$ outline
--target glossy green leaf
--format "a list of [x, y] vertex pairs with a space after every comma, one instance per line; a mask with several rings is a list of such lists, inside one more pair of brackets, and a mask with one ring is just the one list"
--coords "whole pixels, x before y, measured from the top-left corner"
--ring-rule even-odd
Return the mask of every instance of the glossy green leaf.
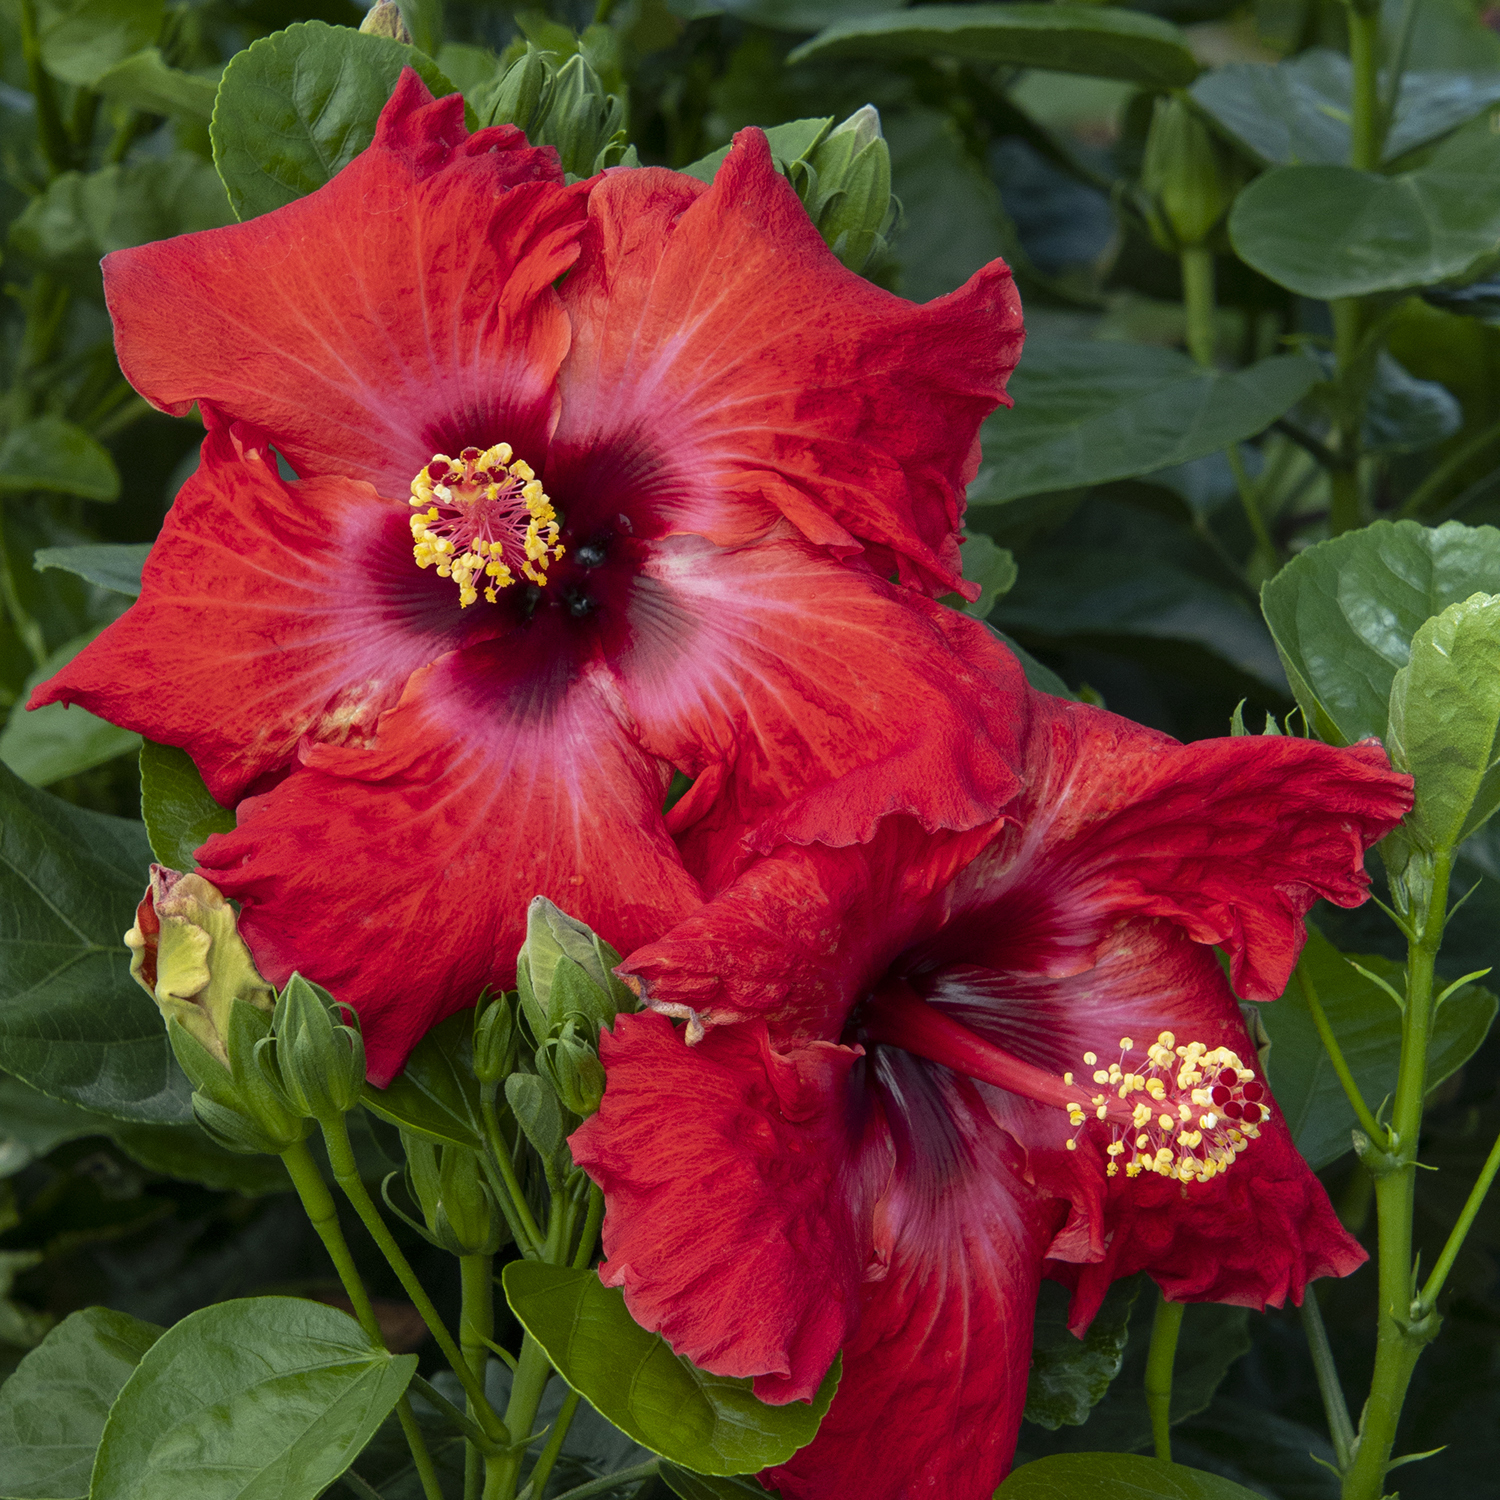
[[97, 290], [100, 286], [99, 260], [105, 253], [189, 232], [222, 226], [234, 220], [222, 185], [209, 163], [187, 151], [108, 167], [86, 174], [71, 172], [60, 176], [18, 216], [11, 228], [11, 242], [27, 256], [81, 286]]
[[367, 1084], [362, 1096], [364, 1105], [383, 1120], [435, 1141], [484, 1150], [485, 1142], [478, 1083], [473, 1072], [473, 1009], [467, 1009], [450, 1016], [430, 1030], [409, 1056], [401, 1073], [383, 1090]]
[[[136, 750], [141, 743], [140, 735], [117, 727], [79, 707], [53, 703], [29, 712], [20, 705], [11, 713], [0, 733], [0, 761], [33, 786], [45, 786]], [[60, 646], [26, 681], [20, 701], [23, 706], [36, 686], [50, 678], [98, 635], [97, 629]]]
[[1179, 87], [1191, 82], [1200, 69], [1178, 27], [1142, 12], [1065, 3], [1049, 5], [1026, 4], [931, 5], [897, 13], [857, 16], [828, 28], [790, 54], [789, 63], [813, 57], [850, 56], [907, 59], [920, 56], [942, 55], [1123, 80], [1151, 87]]
[[516, 1072], [505, 1079], [505, 1098], [526, 1138], [551, 1169], [565, 1170], [570, 1162], [566, 1142], [568, 1134], [576, 1125], [577, 1118], [564, 1109], [551, 1085], [536, 1074]]
[[206, 122], [211, 118], [218, 86], [218, 78], [188, 72], [169, 66], [157, 47], [149, 47], [119, 62], [99, 78], [95, 86], [103, 96], [118, 106], [150, 113], [191, 118]]
[[1044, 1282], [1039, 1296], [1024, 1412], [1025, 1420], [1048, 1429], [1083, 1424], [1121, 1370], [1128, 1341], [1131, 1312], [1141, 1286], [1137, 1278], [1128, 1278], [1115, 1282], [1082, 1339], [1074, 1336], [1067, 1327], [1068, 1292], [1055, 1282]]
[[0, 1076], [0, 1177], [11, 1176], [63, 1142], [106, 1132], [114, 1122], [67, 1102], [50, 1098], [16, 1077]]
[[135, 597], [140, 593], [142, 568], [151, 549], [151, 543], [127, 544], [90, 544], [67, 547], [39, 548], [34, 555], [33, 566], [37, 572], [56, 569], [74, 574], [101, 588]]
[[1134, 343], [1032, 338], [1008, 386], [1015, 407], [996, 411], [982, 427], [983, 463], [969, 494], [970, 506], [994, 505], [1024, 496], [1141, 475], [1196, 459], [1256, 434], [1300, 400], [1321, 377], [1316, 363], [1299, 355], [1277, 355], [1235, 372], [1206, 371], [1178, 351]]
[[187, 871], [195, 868], [194, 852], [214, 834], [232, 831], [236, 825], [235, 811], [219, 805], [208, 790], [190, 756], [179, 748], [143, 741], [140, 752], [141, 797], [143, 818], [156, 861], [176, 870]]
[[977, 618], [986, 619], [998, 601], [1011, 591], [1020, 573], [1013, 553], [1007, 548], [997, 546], [992, 539], [982, 533], [965, 534], [961, 554], [963, 576], [966, 581], [979, 583], [981, 590], [979, 597], [972, 602], [960, 602], [960, 607]]
[[413, 66], [436, 97], [456, 92], [429, 57], [410, 46], [350, 29], [307, 20], [260, 39], [231, 59], [221, 83], [211, 129], [215, 163], [235, 212], [242, 220], [279, 208], [323, 186], [373, 140], [377, 120], [404, 67]]
[[171, 1052], [157, 1007], [129, 976], [128, 952], [122, 943], [144, 889], [151, 855], [142, 824], [81, 809], [27, 785], [0, 767], [0, 1066], [49, 1094], [117, 1118], [186, 1124], [191, 1118], [190, 1089]]
[[92, 1307], [71, 1314], [25, 1357], [0, 1390], [0, 1494], [8, 1500], [86, 1500], [96, 1450], [111, 1406], [144, 1355], [162, 1334], [161, 1328], [108, 1308]]
[[1280, 166], [1254, 180], [1238, 197], [1229, 217], [1229, 235], [1238, 256], [1270, 279], [1308, 298], [1333, 299], [1425, 286], [1462, 275], [1480, 259], [1500, 248], [1500, 197], [1492, 189], [1500, 168], [1500, 139], [1484, 119], [1452, 135], [1421, 168], [1390, 177], [1336, 165]]
[[1262, 588], [1262, 608], [1298, 701], [1319, 737], [1339, 745], [1386, 733], [1390, 693], [1395, 674], [1409, 660], [1412, 638], [1423, 622], [1477, 592], [1500, 592], [1500, 530], [1449, 522], [1435, 529], [1404, 521], [1378, 523], [1306, 549]]
[[[1231, 63], [1201, 75], [1190, 88], [1194, 100], [1227, 131], [1267, 164], [1347, 164], [1350, 157], [1351, 66], [1346, 55], [1327, 48], [1312, 48], [1277, 64]], [[1469, 121], [1500, 97], [1500, 75], [1456, 72], [1438, 73], [1412, 71], [1404, 74], [1392, 122], [1384, 143], [1384, 160], [1391, 161]]]
[[112, 1121], [101, 1118], [100, 1123], [122, 1152], [148, 1171], [199, 1184], [220, 1191], [254, 1197], [291, 1191], [291, 1183], [279, 1158], [235, 1153], [216, 1144], [195, 1121], [184, 1125], [166, 1125]]
[[659, 1469], [660, 1478], [680, 1500], [765, 1500], [766, 1496], [778, 1496], [778, 1491], [768, 1489], [753, 1478], [737, 1476], [722, 1477], [699, 1474], [669, 1463], [663, 1463]]
[[0, 492], [50, 491], [105, 502], [118, 499], [121, 479], [109, 452], [77, 425], [51, 414], [35, 418], [12, 430], [0, 446]]
[[753, 1396], [750, 1380], [709, 1375], [673, 1353], [664, 1340], [633, 1322], [619, 1290], [605, 1287], [594, 1270], [576, 1270], [523, 1260], [509, 1264], [502, 1275], [506, 1299], [519, 1321], [542, 1345], [563, 1379], [610, 1421], [644, 1447], [697, 1473], [721, 1476], [750, 1473], [784, 1461], [813, 1438], [837, 1387], [839, 1366], [836, 1362], [811, 1404], [765, 1405]]
[[670, 10], [685, 18], [701, 15], [724, 13], [769, 29], [804, 34], [815, 32], [849, 18], [902, 9], [910, 0], [668, 0]]
[[[776, 165], [784, 174], [788, 165], [805, 158], [828, 133], [834, 123], [834, 116], [794, 120], [767, 128], [765, 133]], [[682, 169], [684, 173], [710, 184], [730, 151], [730, 146], [726, 145]]]
[[43, 64], [55, 77], [74, 85], [93, 86], [112, 66], [156, 41], [164, 16], [164, 0], [37, 0], [37, 24]]
[[1407, 820], [1407, 831], [1429, 850], [1451, 850], [1490, 819], [1500, 802], [1500, 595], [1478, 593], [1423, 624], [1412, 638], [1409, 662], [1395, 674], [1391, 693], [1387, 742], [1393, 766], [1416, 777], [1416, 802]]
[[392, 1356], [373, 1342], [350, 1316], [322, 1304], [293, 1298], [263, 1297], [216, 1304], [192, 1314], [165, 1332], [140, 1361], [109, 1413], [93, 1474], [89, 1500], [313, 1500], [346, 1470], [394, 1407], [417, 1369], [417, 1355]]
[[1215, 1475], [1140, 1455], [1102, 1452], [1057, 1455], [1026, 1465], [1014, 1471], [996, 1493], [996, 1500], [1084, 1500], [1172, 1500], [1262, 1500], [1258, 1493]]
[[[1295, 978], [1281, 998], [1255, 1011], [1272, 1040], [1267, 1065], [1268, 1081], [1298, 1148], [1316, 1170], [1325, 1167], [1351, 1149], [1355, 1117], [1322, 1046], [1300, 984]], [[1401, 1015], [1396, 1005], [1379, 986], [1358, 972], [1318, 930], [1311, 927], [1300, 964], [1307, 970], [1363, 1097], [1373, 1110], [1395, 1091], [1401, 1040]], [[1468, 984], [1447, 998], [1436, 1015], [1427, 1060], [1427, 1088], [1433, 1089], [1467, 1061], [1487, 1035], [1496, 1014], [1497, 998], [1478, 984]], [[1402, 965], [1378, 955], [1355, 955], [1353, 960], [1401, 992], [1404, 986]]]

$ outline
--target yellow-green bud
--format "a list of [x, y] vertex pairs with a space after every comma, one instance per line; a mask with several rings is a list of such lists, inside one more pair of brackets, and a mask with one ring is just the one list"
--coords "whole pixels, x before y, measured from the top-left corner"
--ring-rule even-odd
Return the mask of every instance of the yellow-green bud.
[[537, 1071], [549, 1084], [564, 1107], [584, 1119], [597, 1112], [605, 1090], [605, 1072], [596, 1052], [576, 1023], [570, 1020], [565, 1024], [560, 1033], [539, 1045], [536, 1054]]
[[167, 1021], [174, 1020], [222, 1064], [228, 1064], [225, 1044], [231, 1007], [236, 999], [268, 1012], [275, 1003], [274, 989], [258, 973], [248, 947], [239, 935], [234, 909], [220, 892], [199, 874], [184, 874], [153, 863], [148, 890], [137, 908], [136, 923], [123, 940], [132, 953], [130, 973], [155, 1001]]
[[[323, 1121], [346, 1113], [358, 1103], [365, 1078], [365, 1051], [353, 1011], [342, 1012], [328, 992], [293, 973], [277, 1002], [273, 1018], [275, 1071], [291, 1108], [304, 1117]], [[354, 1020], [354, 1025], [342, 1023], [344, 1013]]]
[[480, 1084], [497, 1084], [514, 1069], [521, 1039], [514, 1011], [515, 995], [503, 994], [496, 997], [477, 1014], [473, 1045], [474, 1073]]
[[1156, 99], [1146, 141], [1140, 184], [1144, 200], [1143, 207], [1153, 238], [1169, 254], [1204, 244], [1224, 220], [1244, 180], [1244, 173], [1232, 151], [1220, 141], [1186, 100], [1173, 94]]
[[890, 153], [882, 134], [879, 113], [868, 103], [832, 130], [811, 152], [792, 178], [824, 240], [844, 264], [858, 273], [885, 247], [884, 234], [893, 218]]
[[619, 1010], [634, 1010], [635, 998], [613, 972], [621, 956], [584, 924], [565, 914], [548, 899], [536, 896], [528, 909], [527, 938], [518, 956], [518, 996], [534, 1037], [540, 1042], [572, 1016], [588, 1023], [595, 1036], [600, 1026], [610, 1026]]
[[378, 0], [362, 20], [359, 32], [393, 39], [404, 44], [411, 44], [412, 37], [404, 21], [398, 4], [391, 0]]

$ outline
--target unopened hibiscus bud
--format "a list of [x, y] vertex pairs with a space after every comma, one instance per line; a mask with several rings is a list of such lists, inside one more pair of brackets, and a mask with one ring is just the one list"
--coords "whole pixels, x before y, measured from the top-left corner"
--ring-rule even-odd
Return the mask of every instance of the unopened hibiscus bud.
[[508, 1229], [482, 1171], [477, 1152], [458, 1145], [438, 1145], [425, 1138], [402, 1131], [402, 1140], [407, 1160], [407, 1182], [413, 1197], [420, 1206], [430, 1239], [451, 1255], [494, 1255], [508, 1239]]
[[541, 1042], [571, 1016], [587, 1023], [592, 1035], [597, 1036], [598, 1028], [610, 1025], [618, 1011], [634, 1009], [634, 996], [612, 973], [621, 960], [619, 954], [584, 924], [565, 914], [548, 899], [536, 896], [528, 909], [527, 938], [518, 956], [518, 995], [534, 1037]]
[[131, 974], [156, 1002], [166, 1020], [174, 1020], [223, 1065], [228, 1062], [225, 1044], [231, 1007], [236, 998], [267, 1012], [274, 1006], [274, 990], [258, 973], [249, 950], [238, 932], [234, 909], [216, 888], [199, 874], [185, 874], [153, 863], [149, 887], [137, 910], [135, 924], [123, 940], [132, 953]]
[[399, 6], [392, 0], [377, 0], [376, 4], [370, 9], [359, 27], [360, 32], [393, 39], [404, 44], [411, 44], [412, 37], [404, 22]]
[[482, 1085], [496, 1085], [512, 1071], [515, 1065], [521, 1039], [514, 1011], [515, 998], [507, 993], [497, 997], [478, 1014], [474, 1031], [473, 1054], [475, 1076]]
[[[353, 1011], [343, 1013], [328, 992], [294, 974], [278, 999], [273, 1018], [275, 1071], [291, 1107], [305, 1118], [323, 1121], [346, 1113], [358, 1102], [366, 1073], [364, 1047]], [[353, 1025], [343, 1023], [345, 1013], [355, 1021]]]
[[892, 217], [890, 152], [882, 134], [879, 112], [869, 103], [832, 130], [801, 165], [804, 170], [792, 177], [825, 241], [844, 264], [858, 273], [885, 247], [884, 235]]
[[476, 96], [475, 109], [483, 125], [511, 123], [521, 129], [529, 138], [533, 138], [550, 105], [554, 83], [554, 72], [543, 55], [528, 42], [525, 51], [488, 90], [486, 95]]
[[564, 171], [577, 177], [587, 177], [607, 166], [623, 164], [632, 153], [625, 143], [625, 102], [619, 96], [606, 93], [598, 75], [581, 54], [573, 54], [556, 72], [546, 113], [531, 138], [534, 144], [550, 144], [557, 147]]
[[1146, 143], [1140, 185], [1144, 201], [1141, 205], [1154, 240], [1168, 254], [1204, 244], [1221, 224], [1244, 180], [1244, 173], [1233, 153], [1213, 133], [1185, 99], [1169, 94], [1156, 99]]
[[539, 1074], [549, 1083], [561, 1103], [574, 1114], [586, 1119], [597, 1112], [604, 1093], [606, 1079], [603, 1067], [594, 1048], [576, 1023], [569, 1020], [558, 1035], [542, 1043], [537, 1049], [536, 1063]]

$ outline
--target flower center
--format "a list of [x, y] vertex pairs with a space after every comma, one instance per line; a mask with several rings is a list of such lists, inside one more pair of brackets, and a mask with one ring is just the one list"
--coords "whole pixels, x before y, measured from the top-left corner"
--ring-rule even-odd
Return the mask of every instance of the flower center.
[[1120, 1040], [1120, 1061], [1101, 1067], [1094, 1051], [1083, 1053], [1092, 1083], [1080, 1082], [1071, 1071], [1058, 1076], [1021, 1059], [981, 1037], [898, 982], [884, 984], [867, 1007], [862, 1028], [871, 1041], [890, 1044], [1007, 1091], [1065, 1109], [1076, 1132], [1066, 1143], [1071, 1151], [1091, 1117], [1109, 1126], [1107, 1175], [1116, 1176], [1123, 1159], [1127, 1178], [1149, 1172], [1186, 1182], [1207, 1181], [1226, 1170], [1259, 1132], [1259, 1124], [1269, 1116], [1265, 1087], [1231, 1049], [1194, 1042], [1178, 1047], [1172, 1033], [1164, 1032], [1140, 1054], [1129, 1036]]
[[415, 561], [420, 568], [436, 567], [439, 576], [452, 578], [459, 587], [461, 607], [477, 602], [481, 585], [487, 602], [497, 603], [498, 591], [517, 582], [517, 573], [539, 586], [547, 583], [547, 567], [563, 555], [554, 508], [527, 462], [514, 458], [510, 445], [502, 442], [486, 450], [466, 446], [456, 460], [440, 453], [412, 480], [410, 505], [416, 509], [410, 520]]

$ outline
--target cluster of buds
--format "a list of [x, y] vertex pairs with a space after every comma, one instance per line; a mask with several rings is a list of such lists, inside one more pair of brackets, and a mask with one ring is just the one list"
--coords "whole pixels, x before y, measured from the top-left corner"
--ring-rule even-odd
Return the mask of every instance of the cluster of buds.
[[1156, 98], [1146, 141], [1136, 203], [1158, 247], [1171, 254], [1207, 244], [1219, 233], [1235, 197], [1246, 180], [1246, 169], [1234, 152], [1215, 135], [1187, 98], [1171, 94]]
[[610, 166], [638, 166], [634, 149], [625, 143], [626, 104], [622, 97], [607, 92], [597, 72], [579, 52], [558, 63], [552, 55], [527, 43], [525, 52], [484, 91], [475, 95], [474, 104], [481, 126], [509, 123], [519, 126], [534, 145], [553, 145], [570, 180], [587, 177]]
[[816, 140], [797, 160], [785, 164], [786, 173], [824, 240], [844, 264], [859, 273], [883, 256], [896, 210], [891, 191], [890, 149], [882, 134], [879, 112], [869, 103]]

